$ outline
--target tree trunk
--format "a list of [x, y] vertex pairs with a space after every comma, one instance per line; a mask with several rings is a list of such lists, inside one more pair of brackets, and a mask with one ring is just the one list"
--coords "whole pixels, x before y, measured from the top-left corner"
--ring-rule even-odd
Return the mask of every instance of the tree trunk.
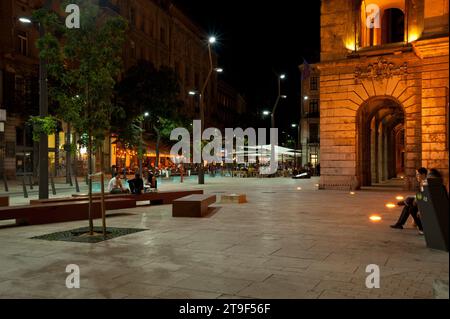
[[105, 209], [105, 205], [104, 186], [104, 150], [103, 148], [104, 144], [104, 140], [100, 149], [100, 162], [101, 182], [101, 211], [102, 217], [103, 235], [106, 239], [106, 224]]
[[72, 187], [71, 167], [71, 144], [70, 140], [71, 134], [71, 126], [72, 125], [68, 124], [67, 128], [65, 145], [66, 149], [66, 183], [70, 184]]
[[155, 148], [156, 158], [155, 169], [158, 168], [159, 168], [160, 158], [159, 160], [160, 154], [159, 149], [160, 141], [161, 137], [160, 132], [155, 126], [154, 129], [157, 135], [156, 143]]
[[92, 176], [93, 172], [92, 163], [92, 140], [91, 131], [89, 131], [88, 142], [88, 172], [89, 176], [88, 181], [88, 188], [89, 204], [88, 211], [89, 227], [89, 231], [90, 235], [93, 235], [93, 229], [92, 208], [93, 204], [92, 191]]
[[[76, 189], [76, 193], [80, 192], [79, 186], [77, 178], [78, 170], [77, 152], [77, 148], [75, 146], [75, 151], [73, 155], [73, 162], [71, 163], [72, 167], [72, 171], [74, 178]], [[74, 132], [73, 137], [74, 142], [76, 143], [77, 141], [77, 134], [78, 133]]]

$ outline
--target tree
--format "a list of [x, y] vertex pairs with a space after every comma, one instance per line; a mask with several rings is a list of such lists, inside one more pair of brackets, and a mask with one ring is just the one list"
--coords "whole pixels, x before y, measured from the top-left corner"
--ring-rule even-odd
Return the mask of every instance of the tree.
[[[159, 150], [161, 139], [169, 136], [172, 129], [180, 125], [181, 121], [177, 111], [181, 104], [178, 98], [180, 88], [178, 79], [176, 73], [169, 67], [163, 67], [156, 69], [152, 63], [145, 61], [139, 61], [136, 65], [130, 68], [124, 75], [123, 79], [117, 86], [116, 90], [117, 94], [117, 102], [125, 112], [117, 117], [114, 125], [118, 133], [119, 137], [126, 145], [133, 146], [139, 145], [139, 135], [136, 135], [141, 123], [143, 123], [143, 128], [148, 128], [154, 132], [156, 139], [156, 167], [159, 162]], [[139, 150], [140, 160], [142, 160], [143, 150]], [[130, 126], [124, 126], [123, 123], [134, 123]], [[148, 113], [148, 116], [144, 117], [143, 113]]]
[[[45, 25], [47, 32], [38, 42], [41, 58], [47, 59], [50, 89], [49, 94], [54, 104], [56, 117], [66, 122], [70, 123], [80, 137], [86, 134], [89, 162], [89, 173], [91, 177], [93, 173], [92, 164], [92, 152], [100, 150], [102, 199], [103, 231], [106, 235], [106, 227], [104, 215], [103, 148], [104, 141], [111, 127], [111, 115], [117, 111], [117, 106], [112, 103], [113, 90], [122, 65], [122, 49], [126, 27], [126, 21], [122, 18], [109, 16], [90, 0], [71, 0], [63, 2], [63, 9], [69, 2], [80, 6], [80, 28], [69, 29], [64, 26], [64, 22], [56, 13], [39, 10], [34, 14], [35, 18]], [[89, 178], [89, 232], [93, 235], [92, 206], [92, 178]]]

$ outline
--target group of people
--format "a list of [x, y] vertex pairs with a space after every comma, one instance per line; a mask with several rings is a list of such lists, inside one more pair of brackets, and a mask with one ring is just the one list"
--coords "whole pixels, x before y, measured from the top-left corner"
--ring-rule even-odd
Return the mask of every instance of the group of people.
[[125, 193], [140, 194], [147, 189], [157, 188], [157, 183], [156, 178], [150, 169], [147, 174], [147, 180], [145, 184], [144, 181], [141, 177], [139, 173], [135, 173], [135, 178], [127, 181], [129, 186], [129, 188], [123, 186], [122, 180], [118, 172], [114, 172], [112, 177], [108, 184], [108, 192], [111, 194], [121, 194]]
[[[409, 196], [396, 204], [404, 207], [399, 217], [398, 221], [394, 224], [389, 227], [397, 229], [402, 229], [408, 218], [410, 215], [413, 219], [418, 229], [419, 234], [423, 235], [423, 229], [419, 210], [415, 196]], [[416, 170], [416, 178], [419, 184], [421, 192], [423, 189], [424, 182], [426, 182], [427, 178], [442, 178], [441, 174], [435, 169], [430, 169], [429, 172], [426, 168], [422, 167]]]

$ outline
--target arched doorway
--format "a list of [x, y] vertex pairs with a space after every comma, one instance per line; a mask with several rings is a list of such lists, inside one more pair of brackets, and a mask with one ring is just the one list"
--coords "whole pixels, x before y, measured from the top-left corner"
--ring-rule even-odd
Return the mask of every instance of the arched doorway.
[[358, 142], [357, 161], [357, 175], [360, 186], [370, 186], [375, 183], [379, 183], [399, 176], [404, 173], [404, 161], [405, 141], [404, 134], [405, 114], [402, 106], [395, 99], [386, 97], [375, 97], [364, 103], [358, 110], [357, 115]]

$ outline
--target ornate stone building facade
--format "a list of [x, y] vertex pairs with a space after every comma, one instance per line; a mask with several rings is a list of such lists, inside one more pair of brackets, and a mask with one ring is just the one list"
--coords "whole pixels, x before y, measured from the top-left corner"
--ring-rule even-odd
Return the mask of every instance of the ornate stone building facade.
[[334, 189], [355, 189], [397, 177], [404, 178], [405, 189], [413, 189], [415, 185], [415, 169], [422, 166], [440, 170], [448, 184], [449, 72], [448, 0], [323, 0], [321, 7], [321, 61], [318, 65], [320, 72], [320, 84], [321, 188]]

